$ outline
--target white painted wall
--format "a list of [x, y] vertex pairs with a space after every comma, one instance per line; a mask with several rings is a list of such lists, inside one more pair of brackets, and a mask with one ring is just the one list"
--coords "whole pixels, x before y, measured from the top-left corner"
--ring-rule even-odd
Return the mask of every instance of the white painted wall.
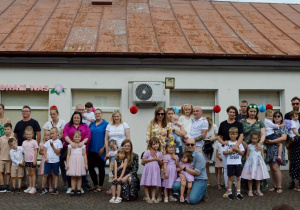
[[[140, 109], [136, 115], [132, 115], [129, 111], [129, 107], [133, 104], [128, 100], [131, 93], [129, 90], [130, 83], [134, 81], [159, 81], [164, 82], [165, 77], [175, 77], [176, 80], [175, 89], [211, 89], [216, 90], [216, 103], [222, 107], [222, 111], [216, 115], [216, 125], [227, 118], [226, 108], [230, 105], [239, 106], [239, 89], [256, 90], [284, 90], [281, 97], [282, 103], [281, 107], [284, 114], [291, 109], [290, 99], [295, 96], [300, 95], [296, 85], [299, 81], [300, 76], [298, 72], [288, 71], [284, 69], [280, 71], [248, 70], [228, 70], [182, 69], [170, 70], [172, 69], [153, 69], [147, 68], [121, 69], [69, 68], [62, 68], [0, 68], [0, 84], [25, 84], [28, 86], [31, 84], [38, 84], [47, 85], [51, 88], [57, 83], [64, 84], [65, 92], [58, 96], [55, 94], [49, 94], [49, 106], [55, 104], [59, 107], [60, 113], [60, 118], [69, 121], [71, 114], [72, 97], [71, 94], [71, 88], [91, 90], [104, 90], [119, 89], [122, 91], [121, 98], [121, 110], [124, 121], [128, 123], [131, 128], [131, 135], [134, 146], [134, 151], [140, 154], [144, 151], [146, 146], [145, 139], [147, 123], [154, 117], [154, 111], [155, 107], [150, 108]], [[169, 105], [169, 91], [166, 90], [167, 99], [166, 104]], [[41, 125], [45, 122], [40, 122]]]

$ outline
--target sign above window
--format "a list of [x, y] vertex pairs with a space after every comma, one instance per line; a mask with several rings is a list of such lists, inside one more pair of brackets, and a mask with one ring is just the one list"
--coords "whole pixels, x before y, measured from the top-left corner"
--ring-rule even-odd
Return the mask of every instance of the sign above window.
[[30, 85], [28, 88], [27, 85], [7, 84], [1, 84], [0, 87], [0, 91], [26, 91], [27, 89], [27, 88], [31, 91], [49, 91], [49, 86], [47, 85]]

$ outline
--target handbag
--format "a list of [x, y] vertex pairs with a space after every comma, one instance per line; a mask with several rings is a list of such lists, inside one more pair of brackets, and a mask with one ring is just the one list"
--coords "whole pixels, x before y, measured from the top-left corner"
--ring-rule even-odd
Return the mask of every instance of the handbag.
[[68, 151], [68, 147], [63, 147], [61, 150], [60, 154], [60, 158], [65, 160], [67, 156]]
[[211, 141], [205, 141], [204, 145], [203, 146], [203, 151], [207, 156], [210, 160], [211, 160], [214, 150], [213, 146]]

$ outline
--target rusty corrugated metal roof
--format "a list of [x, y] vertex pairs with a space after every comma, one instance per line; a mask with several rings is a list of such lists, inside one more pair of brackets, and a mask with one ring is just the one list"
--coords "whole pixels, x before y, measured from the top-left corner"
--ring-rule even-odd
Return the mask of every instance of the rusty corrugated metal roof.
[[92, 5], [90, 0], [1, 0], [0, 9], [0, 53], [6, 53], [23, 52], [27, 54], [35, 54], [49, 52], [62, 54], [67, 53], [119, 53], [128, 54], [132, 53], [177, 54], [186, 55], [199, 54], [222, 55], [253, 55], [300, 56], [300, 5], [285, 4], [220, 2], [185, 0], [113, 0], [113, 5]]

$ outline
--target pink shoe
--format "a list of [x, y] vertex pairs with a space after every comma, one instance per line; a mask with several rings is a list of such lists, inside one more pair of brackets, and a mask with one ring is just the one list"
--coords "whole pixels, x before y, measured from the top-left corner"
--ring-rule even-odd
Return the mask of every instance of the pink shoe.
[[184, 201], [184, 196], [180, 196], [180, 201], [182, 204], [185, 200]]
[[188, 203], [190, 203], [189, 200], [188, 196], [187, 198], [186, 196], [185, 201]]

